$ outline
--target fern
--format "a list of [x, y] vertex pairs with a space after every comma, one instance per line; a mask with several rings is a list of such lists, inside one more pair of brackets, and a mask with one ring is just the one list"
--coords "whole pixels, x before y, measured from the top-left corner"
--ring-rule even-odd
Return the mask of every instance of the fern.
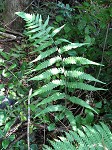
[[[61, 105], [53, 105], [53, 101], [61, 100], [64, 101], [68, 101], [82, 106], [93, 111], [96, 111], [83, 100], [80, 98], [75, 97], [72, 93], [72, 97], [68, 90], [74, 89], [72, 90], [78, 89], [92, 91], [101, 90], [105, 90], [102, 88], [94, 87], [94, 86], [87, 84], [85, 80], [98, 82], [100, 83], [104, 83], [96, 79], [90, 75], [80, 71], [78, 71], [75, 69], [77, 66], [90, 65], [102, 65], [94, 62], [82, 57], [69, 57], [68, 55], [68, 51], [69, 51], [88, 44], [89, 43], [72, 43], [65, 39], [57, 39], [56, 40], [55, 35], [59, 33], [64, 26], [55, 29], [47, 24], [49, 24], [49, 18], [48, 16], [47, 20], [43, 23], [41, 15], [27, 14], [23, 12], [16, 13], [26, 21], [26, 28], [25, 35], [28, 36], [28, 40], [30, 43], [30, 45], [35, 48], [29, 53], [34, 55], [35, 57], [29, 64], [29, 66], [32, 66], [28, 72], [25, 74], [29, 74], [29, 80], [27, 81], [35, 81], [35, 84], [40, 85], [40, 87], [35, 89], [35, 86], [34, 88], [35, 90], [31, 97], [33, 98], [37, 96], [37, 97], [41, 97], [42, 100], [36, 104], [36, 108], [40, 107], [45, 105], [46, 109], [45, 107], [41, 112], [42, 113], [36, 113], [35, 117], [43, 115], [50, 112], [62, 111], [64, 110], [66, 118], [68, 119], [73, 129], [74, 129], [75, 125], [75, 119], [71, 111], [68, 110], [65, 106]], [[75, 68], [71, 70], [71, 66]], [[46, 107], [46, 103], [47, 105], [49, 107]], [[59, 90], [56, 89], [58, 88]]]
[[82, 65], [80, 64], [85, 65], [89, 64], [96, 65], [101, 65], [101, 64], [94, 62], [82, 57], [67, 57], [69, 58], [65, 58], [64, 61], [65, 64], [73, 64]]
[[44, 145], [43, 150], [51, 150], [49, 149], [56, 150], [63, 150], [61, 149], [68, 150], [100, 150], [111, 150], [112, 148], [112, 134], [108, 127], [103, 123], [99, 124], [101, 125], [95, 125], [94, 127], [86, 126], [79, 130], [79, 128], [77, 131], [73, 131], [65, 132], [65, 137], [58, 137], [60, 138], [53, 140], [55, 141], [50, 141], [51, 146]]

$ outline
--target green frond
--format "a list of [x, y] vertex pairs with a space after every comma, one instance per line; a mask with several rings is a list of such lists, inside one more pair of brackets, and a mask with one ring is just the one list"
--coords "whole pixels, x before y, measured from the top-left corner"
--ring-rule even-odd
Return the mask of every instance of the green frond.
[[43, 86], [34, 92], [31, 97], [35, 96], [39, 94], [41, 94], [45, 92], [48, 92], [52, 90], [60, 85], [63, 85], [64, 84], [62, 80], [53, 80], [53, 81]]
[[[36, 45], [37, 48], [37, 44], [38, 45], [44, 44], [44, 43], [49, 41], [49, 35], [47, 35], [43, 37], [38, 39], [34, 40], [33, 44]], [[31, 41], [32, 41], [32, 40], [31, 39]]]
[[76, 71], [65, 71], [66, 76], [72, 77], [80, 79], [85, 79], [86, 80], [93, 81], [101, 83], [105, 84], [99, 80], [94, 78], [94, 77], [89, 74], [86, 74], [86, 73], [75, 70]]
[[[101, 123], [101, 126], [97, 125], [95, 125], [95, 129], [100, 133], [104, 133], [100, 136], [102, 136], [102, 143], [103, 145], [107, 145], [108, 150], [110, 147], [112, 150], [112, 134], [108, 127], [109, 126], [107, 126], [103, 123]], [[109, 139], [111, 142], [108, 142]]]
[[[56, 146], [57, 148], [58, 146], [58, 150], [62, 150], [64, 146], [64, 150], [68, 150], [67, 142], [70, 147], [70, 143], [72, 146], [71, 145], [72, 149], [73, 150], [102, 150], [106, 149], [104, 150], [111, 150], [112, 148], [112, 133], [107, 126], [103, 123], [100, 124], [100, 125], [96, 125], [92, 127], [90, 126], [86, 126], [82, 128], [84, 129], [79, 129], [76, 131], [72, 131], [70, 130], [69, 132], [65, 132], [65, 136], [61, 137], [60, 136], [57, 140], [51, 141], [50, 142], [51, 145], [53, 150], [57, 150]], [[45, 146], [44, 145], [43, 150], [47, 150], [47, 146]], [[105, 134], [110, 136], [106, 137], [108, 136], [105, 136]], [[104, 132], [104, 128], [106, 129]], [[97, 126], [97, 128], [95, 127]]]
[[79, 82], [74, 82], [76, 83], [72, 82], [66, 82], [63, 80], [53, 80], [53, 81], [43, 86], [34, 92], [34, 94], [32, 94], [32, 97], [38, 95], [38, 94], [42, 94], [42, 93], [50, 91], [59, 86], [65, 85], [65, 86], [69, 88], [78, 89], [92, 91], [102, 90], [106, 90], [107, 89], [99, 88], [83, 83]]
[[69, 58], [65, 58], [64, 61], [65, 64], [75, 64], [80, 65], [81, 64], [86, 65], [90, 64], [95, 65], [99, 65], [103, 66], [103, 65], [89, 60], [85, 58], [81, 57], [67, 57]]
[[49, 47], [49, 46], [53, 44], [53, 42], [54, 41], [50, 40], [48, 41], [47, 41], [44, 43], [40, 45], [35, 44], [34, 46], [37, 47], [31, 52], [30, 53], [32, 54], [36, 52], [38, 52], [44, 50], [44, 49]]
[[74, 131], [75, 129], [76, 131], [76, 122], [74, 116], [71, 111], [66, 108], [65, 106], [59, 105], [52, 105], [47, 107], [39, 113], [38, 112], [35, 116], [35, 118], [41, 115], [43, 115], [47, 113], [61, 111], [65, 111], [66, 118], [67, 118], [71, 125]]
[[69, 44], [61, 48], [60, 47], [60, 52], [61, 54], [72, 49], [75, 49], [84, 45], [87, 45], [89, 43], [72, 43], [70, 44]]
[[[64, 53], [77, 48], [89, 44], [87, 43], [72, 43], [65, 39], [55, 39], [55, 35], [62, 30], [64, 26], [54, 29], [54, 27], [49, 26], [49, 15], [45, 22], [43, 22], [41, 15], [29, 14], [22, 12], [15, 13], [26, 21], [26, 26], [25, 35], [28, 36], [28, 41], [33, 50], [28, 54], [32, 54], [31, 59], [33, 58], [29, 64], [29, 68], [26, 72], [27, 76], [29, 74], [30, 78], [28, 81], [34, 80], [36, 81], [35, 85], [40, 85], [39, 89], [35, 90], [31, 97], [39, 95], [42, 100], [35, 106], [38, 107], [44, 105], [48, 106], [47, 108], [43, 107], [43, 109], [40, 113], [36, 113], [35, 117], [46, 114], [46, 113], [62, 111], [65, 115], [69, 122], [73, 130], [76, 130], [76, 124], [74, 116], [71, 111], [64, 106], [60, 105], [52, 105], [52, 101], [62, 100], [66, 100], [96, 112], [91, 106], [81, 99], [74, 96], [71, 97], [69, 90], [74, 89], [86, 90], [91, 91], [102, 90], [106, 90], [102, 88], [98, 88], [82, 82], [79, 80], [87, 80], [102, 83], [102, 82], [90, 75], [80, 71], [75, 70], [78, 65], [84, 67], [81, 65], [103, 65], [98, 63], [97, 63], [82, 57], [68, 57]], [[71, 148], [71, 150], [75, 150], [76, 149], [81, 150], [85, 150], [90, 149], [94, 150], [94, 145], [99, 146], [101, 145], [101, 137], [102, 139], [101, 133], [103, 133], [103, 141], [107, 140], [111, 134], [107, 134], [107, 128], [102, 125], [97, 126], [93, 129], [87, 126], [82, 129], [75, 132], [72, 131], [72, 135], [74, 139], [72, 137], [72, 142], [67, 138], [71, 136], [71, 132], [67, 133], [67, 137], [62, 138], [57, 142], [51, 142], [53, 148], [47, 147], [51, 150], [57, 149], [62, 150], [62, 149], [67, 150]], [[52, 76], [56, 78], [58, 74], [62, 74], [59, 80], [52, 80]], [[62, 93], [63, 89], [62, 89], [64, 85], [67, 91], [68, 89], [67, 93]], [[70, 70], [72, 64], [77, 66], [74, 66], [74, 70]], [[49, 77], [52, 81], [47, 80], [43, 81]], [[58, 86], [60, 87], [57, 93], [56, 89]], [[42, 93], [45, 98], [41, 97]], [[94, 140], [92, 137], [92, 133], [93, 134]], [[59, 61], [59, 67], [57, 64]], [[33, 75], [32, 72], [36, 72]], [[72, 79], [76, 77], [76, 80]], [[107, 142], [103, 143], [107, 145]], [[36, 86], [33, 88], [37, 88]], [[42, 82], [40, 80], [44, 80], [42, 81]], [[74, 141], [74, 145], [73, 142]]]
[[33, 71], [38, 71], [48, 67], [51, 66], [57, 62], [61, 61], [61, 59], [58, 55], [57, 57], [52, 58], [43, 62], [36, 67]]
[[31, 33], [33, 33], [37, 32], [41, 30], [41, 27], [38, 27], [38, 29], [36, 25], [36, 28], [32, 29], [31, 31], [31, 28], [28, 32], [27, 30], [26, 36], [27, 35], [31, 36]]
[[67, 99], [73, 103], [77, 104], [81, 106], [91, 110], [95, 112], [96, 114], [96, 111], [87, 103], [83, 100], [77, 97], [73, 96], [72, 97], [68, 96]]
[[34, 22], [30, 24], [27, 24], [25, 25], [27, 30], [35, 29], [39, 27], [37, 23], [36, 25]]
[[56, 75], [60, 73], [62, 73], [62, 69], [60, 68], [56, 69], [58, 68], [54, 68], [50, 69], [42, 73], [41, 74], [34, 77], [30, 79], [29, 78], [29, 82], [31, 80], [41, 80], [46, 79], [52, 76], [52, 75]]
[[58, 45], [64, 42], [64, 43], [68, 43], [71, 44], [71, 42], [65, 39], [59, 38], [61, 39], [57, 39], [55, 42], [56, 45]]
[[56, 29], [52, 32], [51, 37], [53, 37], [63, 29], [65, 25], [62, 26]]
[[37, 116], [43, 115], [47, 113], [61, 111], [63, 111], [67, 108], [61, 105], [51, 105], [53, 106], [49, 106], [47, 107], [39, 113], [36, 113], [34, 118], [39, 117]]
[[54, 48], [56, 47], [52, 48], [44, 52], [41, 52], [39, 56], [34, 60], [30, 63], [32, 63], [43, 59], [47, 57], [56, 52], [56, 48]]
[[54, 150], [52, 148], [46, 145], [43, 147], [47, 150]]
[[[61, 149], [63, 147], [63, 150], [67, 150], [68, 149], [68, 150], [76, 150], [73, 145], [66, 139], [62, 137], [59, 137], [60, 140], [57, 140], [55, 142], [50, 141], [51, 145], [53, 145], [54, 149], [57, 149], [58, 150], [58, 149]], [[61, 141], [60, 141], [61, 140]], [[63, 142], [64, 142], [64, 143]], [[48, 150], [48, 149], [47, 149]]]
[[[92, 142], [90, 141], [95, 142], [100, 143], [98, 142], [102, 139], [101, 138], [98, 132], [96, 131], [98, 130], [94, 130], [96, 129], [89, 127], [91, 126], [86, 126], [86, 130], [85, 129], [85, 127], [83, 127], [84, 132], [85, 132], [85, 134], [87, 129], [87, 136], [91, 136], [90, 137], [92, 136], [92, 139], [89, 141]], [[95, 140], [96, 141], [94, 141], [94, 140]]]
[[35, 15], [34, 14], [30, 14], [23, 12], [17, 12], [15, 13], [26, 21], [30, 23], [31, 22], [35, 20]]
[[39, 24], [39, 26], [42, 26], [42, 16], [40, 15], [39, 19], [38, 16], [36, 17], [35, 22]]
[[70, 88], [79, 89], [91, 91], [103, 90], [107, 90], [106, 89], [94, 87], [94, 86], [83, 83], [79, 82], [67, 82], [65, 83], [66, 87]]
[[41, 37], [46, 36], [46, 31], [44, 30], [40, 30], [40, 32], [35, 33], [37, 34], [32, 34], [34, 35], [30, 37], [30, 40], [33, 40], [37, 38], [43, 38]]
[[41, 106], [39, 105], [44, 105], [51, 102], [56, 101], [60, 99], [64, 99], [66, 96], [66, 94], [65, 93], [61, 93], [57, 92], [52, 95], [46, 98], [36, 105], [36, 107]]
[[70, 110], [66, 108], [65, 111], [66, 118], [67, 118], [71, 126], [74, 131], [76, 130], [76, 122], [75, 118], [73, 114]]
[[46, 29], [47, 25], [48, 27], [49, 21], [49, 16], [48, 16], [44, 24], [43, 23], [43, 28]]

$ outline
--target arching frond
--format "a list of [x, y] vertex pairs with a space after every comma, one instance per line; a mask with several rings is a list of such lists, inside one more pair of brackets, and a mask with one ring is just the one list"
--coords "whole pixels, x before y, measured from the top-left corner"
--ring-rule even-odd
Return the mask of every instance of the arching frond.
[[[82, 90], [94, 91], [99, 90], [106, 90], [102, 88], [98, 88], [88, 84], [86, 84], [84, 80], [92, 81], [102, 83], [104, 82], [102, 82], [90, 75], [83, 72], [79, 71], [76, 70], [77, 66], [84, 68], [85, 65], [103, 65], [98, 63], [97, 63], [82, 57], [69, 57], [69, 51], [77, 48], [89, 44], [87, 43], [71, 43], [70, 41], [54, 36], [58, 33], [65, 27], [63, 26], [56, 29], [53, 27], [49, 26], [49, 15], [45, 22], [43, 22], [41, 15], [37, 14], [38, 15], [23, 13], [25, 12], [18, 12], [17, 14], [26, 21], [26, 27], [25, 34], [28, 38], [28, 42], [30, 43], [30, 47], [32, 47], [32, 51], [29, 53], [31, 56], [31, 61], [29, 64], [29, 70], [26, 71], [26, 75], [30, 75], [28, 81], [32, 81], [34, 86], [34, 91], [32, 95], [31, 96], [35, 101], [35, 96], [38, 96], [37, 95], [41, 97], [41, 102], [39, 102], [36, 106], [38, 107], [43, 105], [43, 111], [35, 115], [37, 116], [51, 112], [65, 111], [63, 112], [70, 123], [73, 129], [75, 129], [75, 119], [73, 113], [72, 115], [72, 111], [68, 110], [65, 106], [59, 105], [53, 105], [52, 101], [63, 100], [68, 101], [72, 103], [74, 103], [91, 110], [95, 112], [97, 112], [92, 108], [83, 100], [79, 98], [75, 97], [74, 92], [71, 92], [77, 89]], [[81, 130], [79, 133], [75, 134], [76, 138], [75, 140], [81, 145], [76, 145], [84, 150], [84, 146], [88, 147], [87, 146], [92, 143], [90, 143], [88, 138], [90, 133], [88, 131], [88, 135], [84, 133], [84, 129], [81, 133]], [[83, 137], [80, 142], [79, 141], [79, 140], [81, 136], [87, 137], [85, 143], [83, 139]], [[44, 105], [48, 105], [47, 109], [46, 107], [45, 109]], [[68, 147], [66, 143], [66, 146], [64, 144], [63, 146], [67, 147], [68, 150]], [[68, 144], [72, 145], [68, 140]], [[43, 80], [45, 79], [50, 79], [48, 80]], [[36, 86], [39, 85], [39, 88]], [[63, 142], [59, 143], [63, 144]], [[90, 140], [93, 142], [95, 141]], [[58, 80], [53, 80], [56, 79]]]

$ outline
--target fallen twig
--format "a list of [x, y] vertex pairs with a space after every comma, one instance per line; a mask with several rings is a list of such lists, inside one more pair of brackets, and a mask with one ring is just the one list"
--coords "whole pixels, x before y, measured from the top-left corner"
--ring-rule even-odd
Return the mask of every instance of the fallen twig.
[[15, 35], [2, 32], [0, 32], [0, 36], [1, 35], [7, 38], [10, 38], [14, 40], [18, 37], [16, 36]]
[[10, 150], [14, 144], [24, 137], [27, 133], [28, 132], [24, 132], [24, 133], [12, 142], [11, 142], [7, 148], [6, 149], [6, 150]]
[[28, 99], [28, 117], [27, 130], [27, 138], [28, 150], [30, 150], [30, 98], [32, 94], [32, 87], [29, 92]]

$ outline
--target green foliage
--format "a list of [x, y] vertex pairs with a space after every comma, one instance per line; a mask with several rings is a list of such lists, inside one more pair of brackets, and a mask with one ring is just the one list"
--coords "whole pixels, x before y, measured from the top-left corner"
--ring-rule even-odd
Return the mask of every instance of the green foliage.
[[5, 1], [4, 0], [0, 0], [0, 13], [3, 12], [4, 8], [4, 3]]
[[[90, 43], [90, 45], [88, 47], [84, 48], [78, 48], [76, 52], [73, 51], [68, 54], [77, 56], [76, 55], [80, 56], [84, 55], [88, 57], [90, 59], [92, 58], [93, 61], [100, 61], [102, 60], [104, 65], [106, 66], [109, 66], [108, 65], [112, 59], [111, 55], [112, 39], [111, 41], [112, 32], [111, 28], [112, 12], [111, 1], [104, 1], [96, 0], [91, 2], [89, 1], [84, 1], [84, 2], [80, 4], [78, 2], [74, 7], [74, 5], [71, 7], [73, 16], [70, 18], [66, 16], [66, 18], [63, 14], [63, 7], [64, 4], [63, 3], [61, 8], [60, 6], [59, 9], [62, 11], [58, 12], [58, 13], [54, 22], [54, 26], [57, 27], [63, 24], [67, 24], [66, 25], [61, 33], [62, 36], [63, 34], [65, 38], [70, 40], [71, 41], [76, 41], [80, 42], [85, 41], [86, 43]], [[102, 74], [100, 75], [100, 79], [106, 82], [110, 82], [111, 81], [111, 77], [110, 77], [112, 73], [111, 69], [108, 67], [105, 69], [107, 70], [102, 70]], [[96, 77], [97, 75], [99, 70], [96, 70], [92, 67], [95, 73], [94, 74]], [[57, 18], [61, 18], [61, 22], [60, 19]]]
[[[30, 76], [29, 77], [28, 81], [31, 82], [35, 81], [34, 89], [34, 93], [30, 97], [34, 99], [37, 97], [41, 97], [41, 101], [36, 104], [34, 109], [33, 110], [35, 113], [35, 118], [37, 117], [41, 118], [42, 115], [43, 117], [46, 113], [55, 112], [64, 112], [66, 117], [70, 123], [73, 129], [76, 125], [75, 123], [75, 119], [71, 111], [67, 108], [61, 104], [57, 105], [59, 100], [63, 101], [64, 103], [69, 102], [75, 103], [93, 111], [95, 111], [92, 107], [87, 104], [84, 100], [77, 98], [79, 97], [72, 96], [74, 95], [72, 91], [78, 89], [91, 91], [104, 90], [103, 88], [98, 88], [88, 84], [83, 80], [87, 80], [92, 81], [103, 83], [90, 75], [80, 71], [77, 71], [77, 69], [71, 69], [71, 66], [75, 65], [77, 67], [91, 64], [92, 65], [101, 65], [99, 64], [82, 57], [69, 57], [68, 52], [69, 51], [75, 49], [84, 45], [87, 45], [87, 43], [79, 44], [81, 43], [71, 43], [68, 41], [64, 39], [57, 39], [55, 38], [57, 33], [59, 33], [64, 26], [60, 27], [56, 29], [48, 25], [49, 21], [49, 17], [48, 16], [47, 20], [43, 23], [41, 15], [37, 14], [37, 15], [32, 14], [34, 15], [27, 14], [23, 12], [16, 13], [26, 21], [26, 28], [25, 35], [28, 36], [28, 41], [30, 42], [30, 46], [34, 47], [34, 49], [29, 53], [36, 56], [36, 58], [28, 64], [32, 66], [26, 74]], [[36, 110], [40, 108], [40, 113]], [[53, 105], [54, 100], [57, 104]], [[71, 89], [72, 94], [68, 91]], [[43, 122], [45, 121], [42, 118]], [[39, 87], [36, 85], [40, 85]]]
[[[16, 13], [26, 21], [25, 29], [24, 33], [27, 38], [20, 46], [15, 45], [9, 52], [0, 51], [0, 79], [2, 79], [2, 85], [0, 82], [0, 100], [2, 100], [8, 89], [7, 96], [12, 99], [15, 99], [17, 103], [12, 107], [14, 108], [6, 107], [9, 109], [0, 111], [0, 137], [2, 140], [0, 147], [6, 149], [12, 141], [16, 138], [15, 133], [6, 137], [18, 116], [21, 122], [27, 121], [27, 110], [28, 106], [27, 102], [29, 89], [33, 88], [33, 93], [31, 96], [31, 120], [34, 125], [44, 123], [49, 131], [55, 130], [57, 127], [61, 127], [63, 123], [67, 127], [74, 130], [81, 125], [91, 125], [94, 120], [95, 114], [99, 112], [103, 113], [106, 112], [105, 117], [108, 120], [111, 115], [110, 103], [108, 101], [108, 107], [105, 99], [104, 110], [102, 107], [103, 103], [97, 101], [97, 96], [92, 105], [91, 103], [91, 97], [87, 100], [85, 93], [89, 95], [89, 91], [95, 91], [100, 90], [104, 92], [104, 88], [93, 87], [94, 83], [98, 85], [101, 83], [105, 84], [98, 79], [89, 74], [92, 71], [88, 71], [91, 67], [94, 71], [94, 75], [97, 76], [97, 71], [95, 65], [99, 67], [103, 66], [101, 60], [101, 64], [94, 62], [95, 61], [100, 62], [101, 58], [105, 32], [107, 23], [110, 24], [111, 16], [111, 7], [103, 7], [96, 2], [92, 4], [89, 2], [84, 2], [84, 3], [71, 8], [69, 4], [66, 5], [59, 3], [57, 8], [59, 13], [56, 17], [56, 21], [54, 21], [54, 27], [49, 25], [49, 17], [44, 22], [41, 15], [29, 14], [22, 12]], [[106, 137], [103, 130], [105, 128], [107, 134], [108, 130], [102, 124], [101, 128], [101, 132], [99, 132], [101, 126], [98, 126], [97, 130], [87, 126], [82, 130], [77, 129], [77, 133], [75, 136], [79, 139], [74, 142], [67, 140], [66, 148], [79, 147], [80, 139], [83, 144], [88, 143], [88, 146], [91, 146], [91, 142], [94, 142], [90, 135], [90, 131], [94, 131], [98, 137], [100, 142], [109, 140], [100, 136], [104, 135]], [[108, 38], [106, 50], [103, 55], [108, 62], [104, 62], [105, 66], [111, 61], [111, 40]], [[111, 75], [111, 66], [105, 72], [101, 73], [102, 81], [110, 81]], [[12, 149], [16, 148], [27, 149], [27, 145], [25, 140], [21, 140], [13, 145]], [[37, 149], [37, 145], [31, 143], [32, 149]], [[111, 30], [109, 24], [109, 33], [107, 37], [111, 37]], [[32, 126], [33, 133], [37, 127]], [[64, 142], [60, 141], [64, 150]], [[84, 140], [81, 138], [84, 134]], [[107, 72], [110, 74], [108, 78]], [[85, 134], [86, 130], [88, 134]]]
[[[12, 132], [12, 127], [15, 126], [15, 123], [18, 118], [21, 122], [23, 122], [27, 120], [27, 101], [26, 103], [27, 98], [27, 94], [29, 90], [29, 88], [26, 83], [25, 75], [26, 65], [27, 67], [26, 60], [26, 55], [24, 50], [23, 52], [25, 45], [20, 46], [16, 46], [15, 44], [15, 48], [10, 49], [10, 52], [4, 52], [1, 48], [0, 53], [0, 81], [1, 79], [0, 88], [0, 104], [1, 104], [5, 96], [6, 96], [16, 102], [14, 106], [11, 106], [7, 105], [6, 109], [1, 109], [0, 107], [0, 141], [0, 149], [6, 149], [9, 145], [10, 143], [16, 139], [16, 134]], [[24, 149], [19, 144], [20, 140], [19, 142], [14, 144], [12, 148], [12, 149], [15, 147], [21, 147], [19, 148]], [[8, 89], [7, 96], [6, 94], [6, 90]], [[18, 124], [17, 127], [14, 129], [18, 130]]]
[[84, 56], [91, 60], [103, 63], [105, 67], [95, 68], [93, 67], [95, 66], [87, 66], [85, 70], [88, 74], [89, 73], [100, 80], [101, 80], [107, 83], [107, 85], [106, 85], [110, 92], [97, 92], [94, 96], [93, 94], [93, 99], [95, 99], [94, 103], [102, 102], [102, 108], [99, 108], [99, 112], [101, 113], [101, 116], [107, 114], [105, 118], [109, 121], [110, 120], [111, 112], [111, 103], [112, 97], [111, 90], [112, 92], [111, 84], [111, 80], [112, 70], [110, 66], [111, 66], [112, 58], [112, 39], [111, 41], [112, 33], [112, 22], [111, 24], [112, 16], [112, 4], [111, 0], [99, 0], [89, 1], [87, 0], [83, 2], [70, 5], [70, 6], [72, 10], [71, 12], [69, 11], [70, 15], [72, 13], [71, 18], [63, 14], [63, 5], [64, 5], [64, 9], [67, 5], [62, 4], [62, 7], [58, 7], [59, 10], [57, 14], [56, 19], [54, 17], [54, 26], [57, 27], [62, 26], [60, 25], [67, 24], [61, 32], [60, 36], [65, 38], [69, 40], [75, 42], [73, 41], [82, 42], [84, 41], [91, 44], [86, 47], [79, 47], [75, 52], [72, 50], [67, 53], [71, 56]]
[[112, 133], [107, 126], [103, 123], [99, 124], [101, 125], [94, 125], [94, 127], [88, 126], [83, 126], [83, 128], [81, 129], [76, 130], [78, 131], [73, 131], [65, 132], [65, 137], [59, 137], [53, 141], [50, 141], [50, 144], [51, 146], [44, 145], [43, 150], [63, 150], [61, 149], [68, 150], [76, 150], [74, 149], [81, 150], [88, 150], [86, 149], [95, 150], [99, 150], [108, 149], [108, 150], [112, 149]]

